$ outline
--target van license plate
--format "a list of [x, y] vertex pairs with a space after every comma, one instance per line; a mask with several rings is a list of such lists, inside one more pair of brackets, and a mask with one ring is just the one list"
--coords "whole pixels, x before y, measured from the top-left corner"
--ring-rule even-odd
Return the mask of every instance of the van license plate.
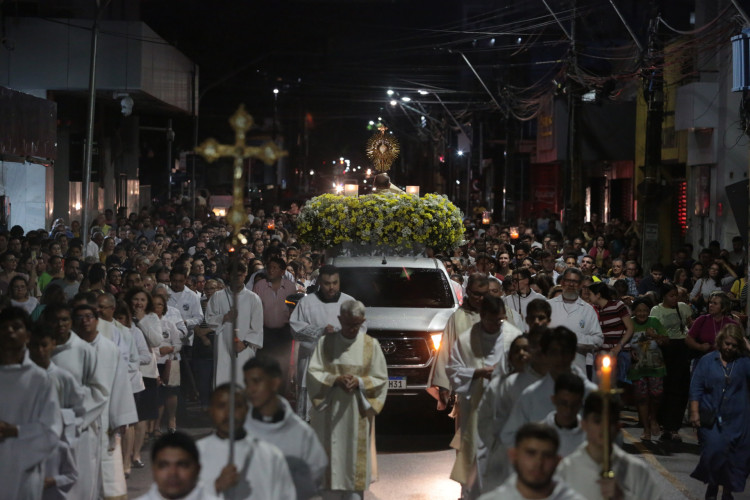
[[390, 376], [388, 386], [389, 389], [407, 389], [407, 377], [400, 377]]

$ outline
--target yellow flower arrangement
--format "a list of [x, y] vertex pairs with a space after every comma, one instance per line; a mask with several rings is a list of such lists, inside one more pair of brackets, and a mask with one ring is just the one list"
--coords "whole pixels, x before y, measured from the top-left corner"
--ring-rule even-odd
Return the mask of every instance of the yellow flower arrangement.
[[301, 210], [297, 222], [297, 230], [300, 240], [316, 249], [328, 249], [348, 243], [360, 246], [372, 247], [400, 254], [419, 251], [426, 246], [441, 251], [451, 250], [461, 244], [464, 232], [462, 212], [443, 195], [427, 194], [421, 197], [406, 194], [384, 193], [354, 197], [349, 197], [327, 194], [312, 198]]

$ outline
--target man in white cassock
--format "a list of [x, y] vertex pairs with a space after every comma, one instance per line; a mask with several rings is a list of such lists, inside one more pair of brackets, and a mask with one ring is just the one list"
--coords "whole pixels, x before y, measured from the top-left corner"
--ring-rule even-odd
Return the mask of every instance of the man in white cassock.
[[593, 307], [581, 299], [579, 295], [582, 285], [583, 275], [578, 268], [568, 267], [563, 273], [561, 283], [563, 291], [561, 295], [549, 300], [552, 312], [551, 317], [550, 327], [564, 326], [575, 333], [578, 339], [575, 363], [578, 368], [591, 379], [593, 374], [594, 352], [602, 346], [604, 338], [598, 316]]
[[222, 384], [216, 388], [211, 396], [209, 413], [216, 432], [196, 442], [201, 458], [200, 480], [206, 487], [209, 493], [231, 500], [296, 500], [295, 487], [286, 461], [281, 451], [272, 444], [246, 432], [243, 427], [248, 413], [248, 403], [241, 389], [236, 391], [235, 402], [234, 462], [228, 465], [230, 432], [229, 409], [230, 384]]
[[105, 499], [127, 499], [127, 487], [125, 481], [119, 430], [124, 426], [138, 422], [138, 418], [133, 395], [127, 373], [127, 367], [118, 346], [98, 333], [98, 320], [95, 308], [87, 304], [77, 306], [73, 311], [74, 327], [79, 336], [93, 347], [96, 352], [98, 377], [109, 391], [109, 396], [97, 422], [93, 424], [90, 434], [92, 448], [97, 447], [98, 458], [96, 474], [88, 479], [98, 483], [99, 495]]
[[554, 394], [555, 380], [561, 373], [572, 373], [583, 379], [586, 394], [597, 390], [597, 386], [589, 381], [573, 362], [576, 352], [577, 338], [575, 334], [565, 327], [556, 327], [541, 339], [541, 349], [548, 367], [548, 373], [543, 377], [523, 390], [520, 397], [514, 406], [502, 430], [500, 438], [502, 443], [509, 447], [514, 441], [516, 432], [523, 425], [530, 422], [539, 422], [545, 420], [548, 415], [556, 409], [552, 400]]
[[[237, 263], [231, 273], [231, 286], [213, 294], [207, 305], [205, 318], [207, 323], [216, 333], [214, 373], [214, 383], [216, 387], [231, 380], [231, 356], [236, 356], [235, 381], [243, 380], [242, 366], [263, 346], [263, 310], [261, 301], [258, 295], [245, 287], [244, 281], [247, 275], [247, 267], [242, 263]], [[237, 317], [237, 327], [236, 338], [233, 328], [233, 321]], [[235, 292], [237, 297], [237, 304], [235, 304]]]
[[298, 349], [295, 378], [297, 391], [296, 404], [297, 414], [306, 421], [310, 421], [310, 409], [311, 405], [309, 400], [306, 381], [306, 374], [310, 359], [319, 339], [325, 334], [331, 333], [341, 327], [338, 318], [342, 302], [355, 299], [340, 291], [340, 278], [338, 269], [331, 265], [325, 265], [320, 268], [317, 280], [318, 289], [316, 293], [304, 296], [298, 303], [290, 317], [290, 325], [293, 337], [298, 344]]
[[287, 400], [277, 394], [281, 385], [282, 370], [279, 361], [268, 355], [259, 354], [244, 365], [244, 379], [247, 397], [250, 404], [244, 428], [250, 433], [278, 447], [284, 455], [295, 485], [298, 500], [306, 500], [318, 495], [328, 463], [327, 455], [313, 429], [295, 414]]
[[78, 439], [78, 432], [84, 412], [83, 404], [84, 398], [84, 392], [71, 373], [56, 366], [51, 360], [52, 353], [56, 345], [54, 331], [38, 324], [32, 331], [28, 345], [29, 357], [41, 368], [45, 370], [50, 377], [55, 387], [60, 407], [63, 426], [62, 434], [57, 449], [46, 459], [44, 467], [45, 486], [43, 500], [54, 500], [68, 498], [67, 494], [78, 479], [78, 472], [72, 450]]
[[[489, 281], [486, 275], [475, 273], [469, 277], [463, 304], [452, 314], [447, 323], [442, 336], [437, 358], [433, 364], [428, 385], [428, 392], [439, 401], [437, 407], [440, 410], [446, 409], [451, 392], [451, 385], [445, 369], [449, 364], [453, 346], [459, 334], [467, 330], [479, 321], [479, 312], [483, 296], [489, 292]], [[457, 444], [457, 438], [461, 438], [457, 435], [451, 445]]]
[[37, 500], [41, 498], [44, 482], [43, 465], [48, 456], [56, 449], [62, 430], [62, 420], [56, 392], [52, 380], [46, 372], [30, 360], [26, 347], [32, 322], [26, 312], [11, 306], [0, 312], [0, 402], [0, 489], [0, 500]]
[[487, 448], [478, 438], [477, 423], [477, 410], [487, 384], [496, 372], [501, 377], [508, 373], [509, 369], [507, 354], [514, 339], [523, 333], [506, 319], [504, 302], [500, 298], [487, 295], [482, 300], [480, 312], [480, 321], [469, 329], [460, 334], [453, 347], [450, 360], [446, 370], [453, 390], [458, 396], [461, 432], [461, 438], [455, 463], [450, 478], [462, 484], [463, 498], [477, 498], [479, 489], [479, 478], [486, 464]]
[[[93, 347], [72, 331], [72, 317], [70, 308], [64, 305], [50, 305], [45, 310], [42, 318], [46, 327], [54, 332], [57, 343], [52, 356], [53, 364], [71, 373], [84, 392], [84, 411], [82, 421], [78, 430], [77, 440], [73, 446], [73, 450], [77, 465], [79, 477], [96, 478], [99, 465], [99, 447], [93, 434], [98, 433], [98, 423], [110, 395], [110, 389], [103, 378], [103, 373], [97, 370], [97, 356]], [[69, 497], [84, 500], [92, 500], [98, 497], [98, 480], [80, 480], [75, 483], [69, 493]]]
[[358, 301], [347, 301], [342, 304], [339, 317], [341, 330], [325, 335], [319, 340], [311, 358], [307, 374], [307, 386], [313, 406], [311, 413], [311, 424], [324, 448], [328, 451], [330, 464], [326, 473], [323, 499], [352, 500], [361, 500], [370, 483], [371, 463], [370, 447], [371, 429], [375, 416], [382, 410], [387, 393], [388, 377], [386, 362], [378, 341], [366, 334], [364, 305]]

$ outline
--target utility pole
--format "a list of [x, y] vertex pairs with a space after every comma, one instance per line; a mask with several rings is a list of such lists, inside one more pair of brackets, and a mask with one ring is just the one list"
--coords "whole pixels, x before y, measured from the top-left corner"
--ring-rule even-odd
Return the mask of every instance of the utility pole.
[[659, 231], [658, 216], [659, 194], [658, 173], [661, 162], [663, 110], [664, 105], [663, 88], [663, 61], [659, 55], [661, 49], [658, 37], [658, 17], [660, 9], [659, 0], [651, 0], [651, 20], [649, 28], [648, 48], [642, 72], [644, 98], [647, 107], [646, 122], [645, 155], [643, 168], [644, 178], [638, 189], [638, 217], [641, 222], [641, 260], [643, 268], [647, 271], [659, 260]]
[[[565, 218], [564, 223], [568, 232], [578, 232], [584, 218], [583, 202], [584, 204], [583, 189], [582, 168], [578, 135], [578, 131], [580, 120], [579, 114], [581, 102], [580, 97], [580, 88], [570, 79], [567, 86], [568, 97], [568, 136], [566, 170], [563, 183], [564, 209]], [[571, 42], [571, 65], [575, 69], [578, 63], [577, 58], [576, 26], [577, 22], [577, 1], [573, 0], [573, 13], [569, 37]], [[577, 228], [571, 227], [573, 223], [578, 224]]]

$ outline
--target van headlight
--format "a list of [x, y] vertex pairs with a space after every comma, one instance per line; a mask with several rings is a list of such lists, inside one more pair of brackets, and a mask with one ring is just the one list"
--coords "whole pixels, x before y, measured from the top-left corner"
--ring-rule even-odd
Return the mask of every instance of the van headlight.
[[434, 348], [437, 352], [439, 350], [441, 342], [442, 336], [442, 332], [436, 332], [438, 333], [434, 333], [430, 334]]

